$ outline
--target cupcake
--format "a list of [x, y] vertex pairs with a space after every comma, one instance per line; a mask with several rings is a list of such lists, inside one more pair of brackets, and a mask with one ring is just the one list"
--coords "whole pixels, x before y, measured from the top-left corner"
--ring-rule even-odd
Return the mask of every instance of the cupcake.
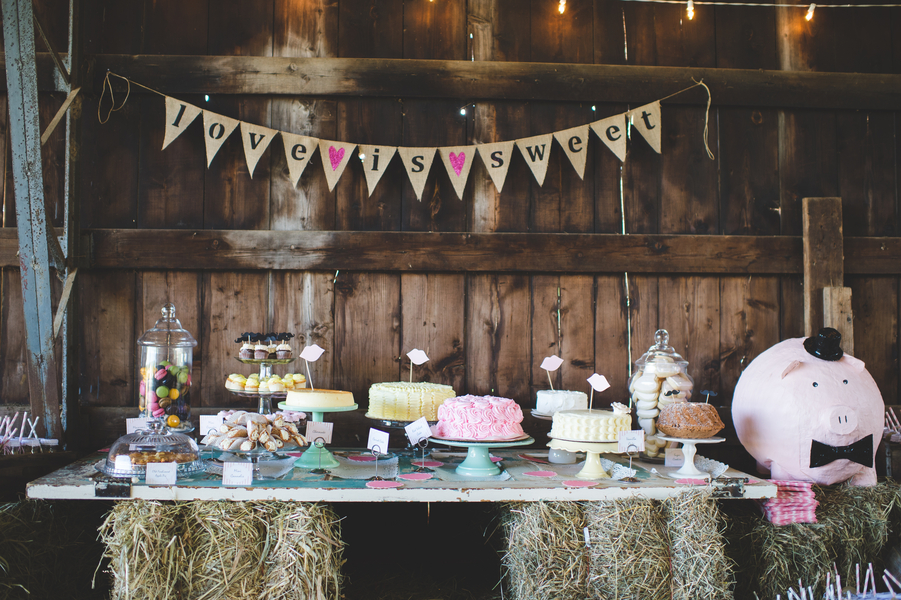
[[239, 358], [244, 359], [250, 359], [254, 358], [254, 349], [252, 345], [248, 342], [244, 342], [239, 351]]
[[290, 359], [292, 356], [292, 348], [287, 342], [283, 342], [277, 346], [276, 353], [278, 359]]
[[254, 358], [260, 360], [268, 359], [269, 355], [268, 346], [262, 343], [257, 343], [254, 348]]
[[247, 379], [242, 375], [235, 373], [228, 376], [225, 387], [230, 390], [235, 390], [239, 391], [244, 390], [244, 386]]
[[244, 386], [244, 390], [248, 392], [255, 392], [259, 391], [260, 382], [258, 378], [252, 377], [248, 377], [245, 382]]

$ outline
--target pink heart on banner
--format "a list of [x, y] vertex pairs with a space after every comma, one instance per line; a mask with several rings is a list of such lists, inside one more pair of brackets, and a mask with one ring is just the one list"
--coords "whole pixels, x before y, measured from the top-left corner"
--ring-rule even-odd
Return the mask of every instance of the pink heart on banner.
[[329, 146], [329, 157], [330, 161], [333, 171], [337, 169], [343, 159], [345, 153], [345, 149], [343, 148], [336, 149], [334, 146]]
[[449, 159], [452, 167], [456, 175], [459, 176], [464, 166], [465, 162], [466, 156], [464, 152], [460, 152], [458, 155], [453, 152], [449, 152]]

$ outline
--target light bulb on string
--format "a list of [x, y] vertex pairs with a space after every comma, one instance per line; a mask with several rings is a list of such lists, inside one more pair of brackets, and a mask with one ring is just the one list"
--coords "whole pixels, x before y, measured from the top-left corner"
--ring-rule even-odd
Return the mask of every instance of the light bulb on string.
[[689, 20], [692, 20], [694, 16], [694, 4], [693, 0], [688, 0], [687, 3], [687, 16]]
[[566, 0], [559, 0], [558, 9], [559, 13], [562, 14], [565, 12]]
[[806, 21], [811, 21], [812, 18], [816, 7], [816, 4], [811, 3], [813, 4], [810, 4], [807, 12], [805, 16]]

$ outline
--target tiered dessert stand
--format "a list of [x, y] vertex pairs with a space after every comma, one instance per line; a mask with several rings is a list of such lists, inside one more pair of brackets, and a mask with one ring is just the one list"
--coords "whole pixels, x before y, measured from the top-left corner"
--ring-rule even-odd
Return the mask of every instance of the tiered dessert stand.
[[[338, 467], [340, 463], [324, 445], [315, 444], [315, 440], [308, 440], [310, 446], [295, 463], [299, 468], [314, 469], [325, 469]], [[348, 406], [332, 407], [305, 407], [289, 406], [284, 402], [279, 402], [278, 407], [284, 410], [292, 410], [305, 412], [312, 415], [312, 419], [307, 422], [323, 422], [325, 413], [354, 411], [359, 407], [356, 403]]]
[[658, 439], [682, 443], [682, 449], [684, 457], [684, 464], [679, 470], [669, 473], [669, 476], [675, 478], [709, 478], [710, 474], [699, 470], [695, 465], [696, 445], [706, 443], [710, 444], [723, 442], [726, 438], [718, 437], [702, 438], [698, 439], [669, 437], [658, 433]]
[[[257, 412], [260, 414], [272, 414], [273, 412], [271, 401], [274, 398], [278, 400], [285, 400], [287, 392], [249, 392], [241, 390], [228, 390], [233, 394], [240, 397], [258, 399], [258, 407]], [[260, 365], [260, 380], [262, 381], [268, 378], [272, 375], [272, 366], [288, 364], [294, 361], [296, 358], [276, 359], [248, 359], [235, 357], [237, 360], [245, 364]]]
[[428, 441], [455, 447], [467, 448], [467, 455], [463, 462], [456, 468], [455, 472], [460, 475], [470, 477], [487, 477], [499, 475], [502, 471], [491, 459], [489, 451], [493, 448], [505, 448], [531, 445], [535, 440], [530, 436], [508, 441], [501, 440], [473, 441], [448, 439], [431, 436]]

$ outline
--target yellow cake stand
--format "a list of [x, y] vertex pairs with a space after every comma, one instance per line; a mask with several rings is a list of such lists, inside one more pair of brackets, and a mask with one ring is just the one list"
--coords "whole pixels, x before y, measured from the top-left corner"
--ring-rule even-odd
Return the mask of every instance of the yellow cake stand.
[[618, 442], [606, 443], [566, 440], [552, 437], [550, 442], [547, 445], [552, 449], [569, 451], [570, 452], [586, 452], [586, 458], [584, 468], [575, 476], [580, 479], [593, 480], [610, 478], [610, 474], [606, 472], [600, 462], [600, 454], [605, 453], [618, 453]]

